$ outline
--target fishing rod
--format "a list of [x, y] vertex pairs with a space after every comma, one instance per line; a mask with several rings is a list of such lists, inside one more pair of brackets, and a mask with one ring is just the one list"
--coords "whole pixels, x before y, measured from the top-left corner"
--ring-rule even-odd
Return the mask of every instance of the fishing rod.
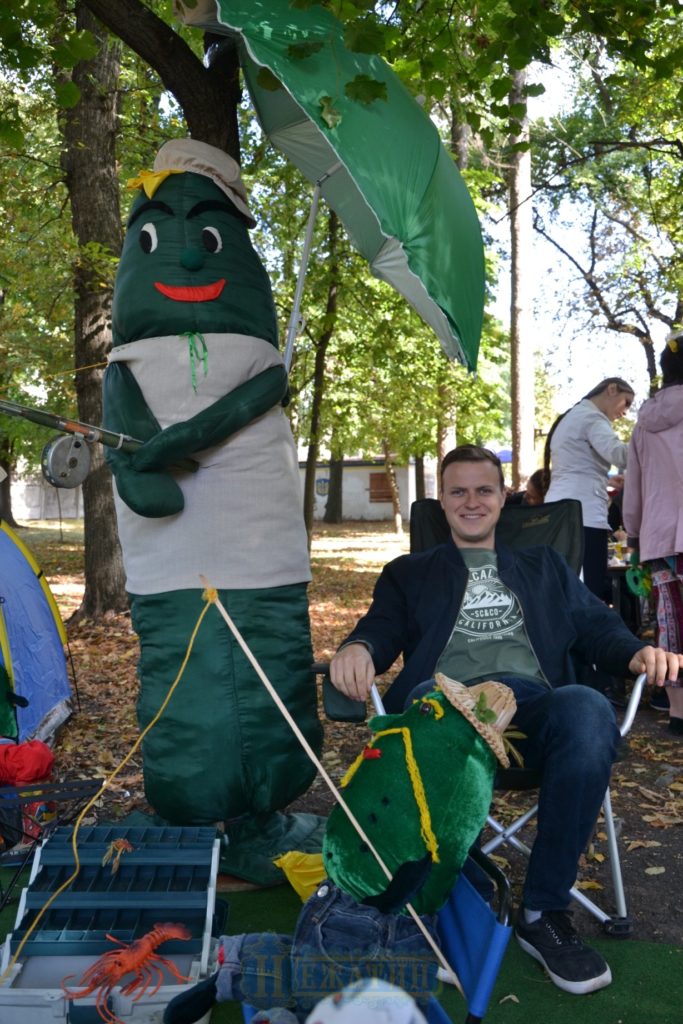
[[[11, 401], [0, 399], [0, 413], [28, 420], [42, 426], [58, 430], [65, 434], [75, 435], [87, 443], [100, 443], [108, 447], [132, 453], [142, 446], [142, 441], [126, 434], [95, 426], [42, 410], [30, 408]], [[47, 445], [43, 453], [43, 472], [49, 482], [61, 487], [74, 487], [84, 479], [89, 468], [89, 456], [86, 449], [75, 441], [65, 452], [64, 437]], [[176, 468], [196, 473], [199, 465], [194, 459], [186, 458], [178, 461]]]

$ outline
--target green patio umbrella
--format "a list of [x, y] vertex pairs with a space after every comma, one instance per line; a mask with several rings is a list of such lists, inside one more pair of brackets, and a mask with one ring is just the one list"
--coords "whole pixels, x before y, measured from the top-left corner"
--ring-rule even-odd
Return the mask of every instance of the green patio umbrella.
[[[355, 247], [367, 260], [374, 275], [392, 285], [436, 332], [447, 355], [475, 369], [483, 315], [484, 259], [479, 222], [468, 190], [430, 119], [385, 62], [375, 56], [350, 51], [343, 42], [343, 27], [327, 10], [316, 4], [308, 9], [291, 8], [286, 0], [176, 0], [176, 12], [186, 24], [238, 38], [245, 79], [258, 119], [269, 140], [315, 185], [314, 201], [320, 194], [338, 215]], [[367, 103], [347, 96], [346, 87], [360, 76], [384, 84], [386, 98]], [[303, 280], [300, 274], [288, 341], [290, 351]], [[273, 90], [272, 75], [282, 86]], [[312, 219], [306, 239], [310, 246]]]

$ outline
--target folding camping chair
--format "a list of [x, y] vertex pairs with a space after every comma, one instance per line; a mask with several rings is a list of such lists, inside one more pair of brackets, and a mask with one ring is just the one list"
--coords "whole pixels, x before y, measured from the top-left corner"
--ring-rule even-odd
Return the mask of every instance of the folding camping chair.
[[[581, 503], [573, 498], [537, 506], [504, 506], [496, 531], [496, 537], [512, 549], [539, 544], [550, 545], [562, 555], [578, 574], [583, 558], [583, 539]], [[631, 922], [628, 915], [609, 787], [602, 802], [611, 871], [616, 914], [610, 915], [576, 887], [571, 890], [573, 899], [600, 921], [607, 934], [626, 938], [631, 932]], [[450, 532], [440, 503], [435, 499], [423, 499], [412, 503], [410, 523], [410, 551], [420, 551], [446, 540]], [[506, 843], [528, 858], [531, 850], [517, 835], [535, 816], [539, 805], [535, 804], [508, 826], [504, 826], [491, 814], [486, 821], [495, 836], [482, 844], [483, 853], [490, 854]], [[500, 790], [531, 790], [539, 788], [540, 777], [532, 772], [514, 767], [497, 773], [495, 789]], [[620, 729], [624, 738], [632, 726], [645, 682], [645, 675], [640, 675], [634, 684]]]

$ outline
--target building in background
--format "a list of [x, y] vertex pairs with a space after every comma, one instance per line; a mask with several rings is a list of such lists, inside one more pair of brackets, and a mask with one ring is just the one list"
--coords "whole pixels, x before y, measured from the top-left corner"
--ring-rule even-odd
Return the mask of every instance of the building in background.
[[[342, 493], [342, 519], [347, 520], [391, 520], [393, 516], [392, 502], [383, 459], [348, 458], [344, 461]], [[83, 513], [81, 488], [67, 489], [54, 488], [39, 473], [12, 481], [12, 508], [15, 519], [19, 521], [42, 519], [55, 520], [81, 518]], [[406, 466], [395, 466], [395, 472], [400, 498], [402, 516], [405, 522], [409, 519], [410, 507], [416, 496], [415, 466], [413, 460]], [[322, 519], [325, 513], [330, 475], [329, 462], [320, 461], [316, 467], [314, 519]], [[436, 459], [425, 459], [425, 497], [437, 496], [436, 479]], [[301, 485], [303, 490], [305, 466], [303, 460], [300, 464]]]

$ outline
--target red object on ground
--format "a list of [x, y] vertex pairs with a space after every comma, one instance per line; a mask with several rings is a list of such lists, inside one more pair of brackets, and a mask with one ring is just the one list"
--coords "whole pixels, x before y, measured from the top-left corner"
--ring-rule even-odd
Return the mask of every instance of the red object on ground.
[[54, 756], [50, 748], [43, 742], [39, 740], [32, 740], [17, 744], [0, 744], [0, 785], [17, 785], [31, 782], [44, 781], [49, 778], [54, 764]]

